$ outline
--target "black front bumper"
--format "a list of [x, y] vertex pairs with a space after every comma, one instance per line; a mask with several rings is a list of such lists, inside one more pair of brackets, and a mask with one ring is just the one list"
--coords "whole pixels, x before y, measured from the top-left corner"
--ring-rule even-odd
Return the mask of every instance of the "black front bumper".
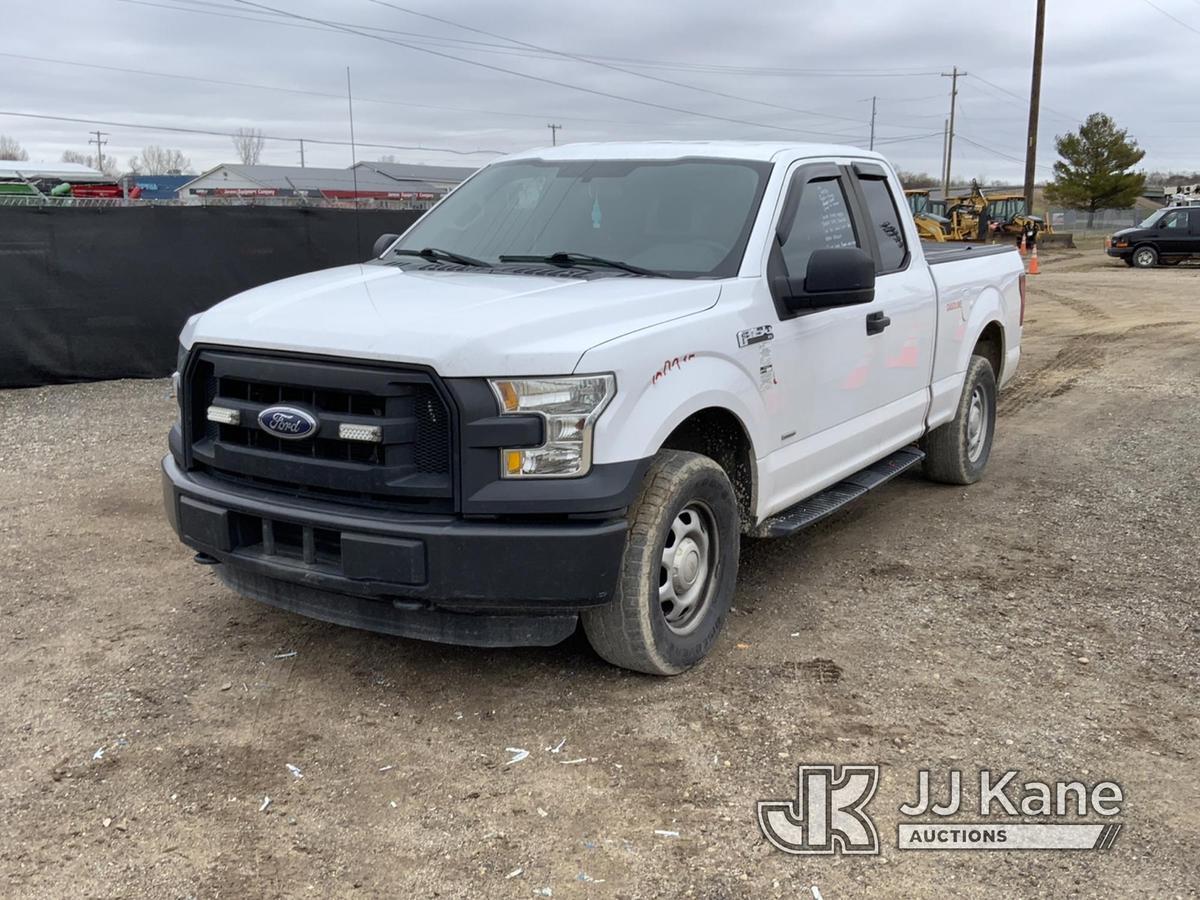
[[[221, 577], [240, 593], [322, 619], [372, 630], [466, 643], [554, 643], [546, 635], [525, 634], [519, 618], [535, 615], [561, 639], [573, 629], [577, 610], [604, 604], [614, 596], [628, 525], [624, 518], [542, 521], [469, 520], [454, 515], [395, 513], [277, 495], [186, 471], [169, 455], [162, 462], [165, 511], [171, 524], [183, 543], [220, 561]], [[463, 612], [496, 620], [490, 629], [481, 618], [464, 623], [466, 635], [445, 633], [440, 618], [467, 619]]]

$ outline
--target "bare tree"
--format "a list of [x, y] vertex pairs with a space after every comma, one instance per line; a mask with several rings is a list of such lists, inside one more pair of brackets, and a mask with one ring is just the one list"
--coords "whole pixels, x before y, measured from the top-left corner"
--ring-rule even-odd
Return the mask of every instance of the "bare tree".
[[178, 149], [161, 147], [157, 145], [149, 145], [143, 148], [140, 158], [136, 156], [130, 159], [129, 167], [136, 174], [160, 175], [169, 174], [182, 174], [189, 173], [192, 168], [191, 161]]
[[97, 170], [108, 176], [115, 178], [120, 174], [115, 157], [107, 156], [103, 158], [102, 166], [98, 168], [96, 157], [90, 154], [86, 154], [72, 150], [63, 151], [61, 159], [63, 162], [83, 165]]
[[243, 165], [258, 165], [264, 144], [264, 137], [261, 130], [240, 128], [232, 138], [234, 149]]
[[27, 151], [20, 145], [18, 141], [6, 135], [0, 135], [0, 160], [23, 161], [27, 161], [29, 158]]

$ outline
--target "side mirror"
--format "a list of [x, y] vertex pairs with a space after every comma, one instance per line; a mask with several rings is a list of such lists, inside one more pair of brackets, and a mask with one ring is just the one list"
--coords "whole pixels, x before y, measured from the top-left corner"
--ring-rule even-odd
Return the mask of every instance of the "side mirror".
[[794, 312], [816, 309], [870, 303], [874, 299], [876, 274], [874, 257], [859, 248], [829, 248], [814, 251], [809, 258], [804, 279], [785, 277], [775, 278], [775, 289], [781, 295], [785, 307]]
[[378, 258], [398, 239], [399, 235], [388, 233], [384, 233], [375, 242], [373, 246], [373, 258]]

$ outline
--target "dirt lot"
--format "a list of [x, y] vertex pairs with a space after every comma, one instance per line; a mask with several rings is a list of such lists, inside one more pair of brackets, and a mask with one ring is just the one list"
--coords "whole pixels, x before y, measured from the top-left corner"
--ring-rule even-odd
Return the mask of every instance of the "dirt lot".
[[[787, 542], [746, 542], [735, 615], [709, 661], [685, 677], [660, 681], [607, 668], [578, 636], [557, 648], [484, 651], [424, 644], [318, 624], [232, 596], [177, 543], [162, 518], [157, 466], [173, 411], [165, 382], [120, 382], [0, 393], [0, 893], [10, 896], [289, 896], [530, 897], [548, 887], [555, 897], [776, 897], [925, 896], [1194, 896], [1200, 883], [1200, 737], [1198, 733], [1200, 482], [1200, 270], [1138, 271], [1080, 251], [1048, 258], [1032, 287], [1021, 375], [1002, 400], [998, 437], [987, 480], [967, 490], [905, 478], [817, 529]], [[1119, 781], [1128, 795], [1119, 842], [1108, 852], [896, 852], [897, 804], [912, 798], [919, 767], [964, 769], [1019, 769], [1024, 778]], [[755, 800], [793, 798], [797, 762], [882, 763], [882, 785], [872, 805], [886, 851], [878, 858], [794, 858], [769, 848], [755, 825]]]

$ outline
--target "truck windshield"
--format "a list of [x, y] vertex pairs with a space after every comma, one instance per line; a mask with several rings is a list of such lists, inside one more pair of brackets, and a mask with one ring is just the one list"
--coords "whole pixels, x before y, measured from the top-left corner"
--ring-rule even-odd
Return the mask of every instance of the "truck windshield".
[[[504, 267], [501, 257], [547, 257], [565, 253], [580, 267], [589, 267], [588, 256], [674, 277], [718, 278], [736, 275], [772, 164], [752, 161], [687, 158], [675, 160], [523, 160], [496, 164], [480, 171], [419, 221], [404, 236], [395, 248], [418, 252], [427, 247]], [[596, 266], [598, 272], [621, 273], [620, 267]], [[437, 263], [410, 256], [420, 265]]]
[[1143, 228], [1153, 228], [1159, 220], [1166, 214], [1167, 209], [1161, 209], [1156, 211], [1143, 221], [1142, 221], [1138, 227]]

